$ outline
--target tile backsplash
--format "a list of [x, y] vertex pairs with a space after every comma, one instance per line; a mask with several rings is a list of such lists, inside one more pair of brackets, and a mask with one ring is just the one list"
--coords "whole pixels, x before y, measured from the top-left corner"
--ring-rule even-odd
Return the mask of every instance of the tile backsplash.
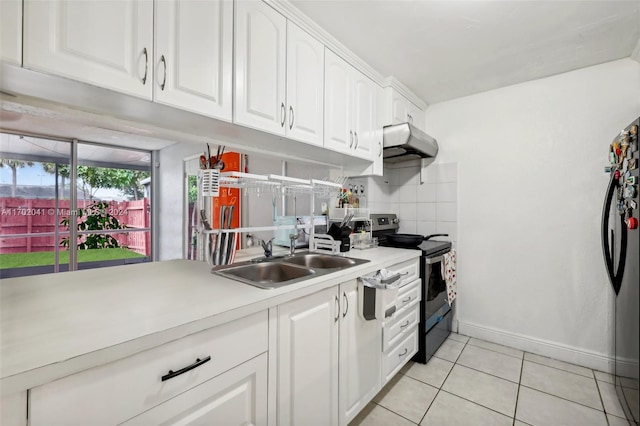
[[420, 184], [420, 170], [418, 166], [402, 168], [386, 169], [384, 177], [362, 178], [349, 179], [352, 183], [364, 184], [366, 188], [366, 204], [372, 213], [396, 213], [400, 219], [400, 227], [399, 232], [425, 235], [437, 233], [447, 233], [452, 242], [457, 240], [457, 163], [430, 164], [425, 170], [424, 183]]

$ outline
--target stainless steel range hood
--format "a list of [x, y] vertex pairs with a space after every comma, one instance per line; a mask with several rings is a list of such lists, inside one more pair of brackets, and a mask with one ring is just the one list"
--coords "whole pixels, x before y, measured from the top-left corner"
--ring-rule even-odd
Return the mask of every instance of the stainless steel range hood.
[[398, 163], [410, 160], [436, 157], [438, 150], [438, 145], [435, 139], [409, 123], [402, 123], [383, 127], [383, 158], [386, 163]]

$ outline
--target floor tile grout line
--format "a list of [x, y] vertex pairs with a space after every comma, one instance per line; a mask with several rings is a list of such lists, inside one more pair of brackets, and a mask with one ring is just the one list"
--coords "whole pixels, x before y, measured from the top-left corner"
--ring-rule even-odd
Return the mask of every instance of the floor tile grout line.
[[474, 401], [456, 394], [452, 392], [447, 390], [441, 389], [441, 391], [448, 394], [464, 400], [471, 403], [496, 413], [508, 418], [515, 420], [514, 418], [508, 415], [498, 411], [490, 407], [484, 405], [476, 401]]
[[[456, 362], [453, 362], [453, 364], [449, 370], [446, 376], [438, 388], [437, 387], [438, 391], [429, 405], [429, 406], [423, 415], [419, 423], [420, 425], [424, 420], [424, 419], [441, 391], [443, 391], [442, 387], [448, 378], [456, 364]], [[459, 353], [462, 353], [466, 347], [468, 343], [468, 339], [467, 342], [463, 343], [463, 347], [461, 352]], [[437, 357], [439, 359], [443, 359], [438, 357]], [[451, 361], [446, 360], [446, 361], [451, 362]], [[463, 342], [458, 342], [461, 343]]]
[[[442, 391], [443, 392], [449, 394], [479, 406], [509, 418], [509, 416], [494, 409], [481, 404], [475, 401], [470, 400], [454, 393], [446, 390], [442, 388], [446, 382], [450, 375], [456, 365], [459, 365], [466, 368], [470, 368], [456, 362], [460, 358], [460, 354], [455, 362], [454, 362], [452, 367], [447, 374], [441, 386], [440, 386], [438, 394]], [[460, 353], [461, 354], [469, 343], [469, 340], [464, 345]], [[421, 421], [424, 420], [424, 415]], [[479, 371], [478, 369], [474, 371]], [[445, 361], [452, 362], [447, 360]], [[487, 373], [481, 372], [487, 374]], [[438, 358], [441, 359], [443, 358]], [[496, 377], [498, 376], [493, 376]], [[507, 379], [502, 379], [505, 380]], [[434, 400], [435, 402], [435, 397]], [[425, 415], [426, 417], [426, 412]]]
[[468, 344], [472, 346], [490, 351], [498, 353], [509, 356], [515, 358], [520, 358], [520, 356], [516, 356], [511, 354], [509, 354], [485, 347], [471, 343], [471, 339], [475, 339], [481, 341], [482, 341], [498, 346], [502, 346], [506, 348], [517, 350], [524, 353], [526, 352], [521, 350], [517, 349], [491, 342], [475, 338], [470, 338]]
[[574, 401], [561, 396], [556, 395], [551, 393], [522, 384], [520, 384], [520, 386], [532, 390], [551, 396], [561, 399], [565, 401], [571, 402], [578, 405], [597, 411], [604, 413], [604, 408], [603, 406], [603, 410], [598, 409], [584, 404], [579, 402]]
[[513, 426], [515, 426], [517, 412], [519, 397], [520, 390], [524, 365], [525, 357], [525, 356], [524, 352], [521, 361], [520, 376], [519, 374], [518, 387], [516, 397], [516, 403], [514, 408], [513, 421]]
[[[596, 381], [595, 374], [591, 377], [561, 368], [560, 368], [553, 366], [528, 359], [525, 358], [524, 361], [532, 363], [550, 368], [561, 371], [573, 374], [577, 376], [588, 378], [595, 378]], [[594, 370], [590, 370], [593, 374]], [[589, 369], [587, 367], [583, 367], [581, 368], [585, 368]], [[570, 365], [574, 365], [576, 364], [572, 364]], [[552, 359], [554, 358], [549, 358]], [[564, 361], [559, 361], [562, 362]], [[582, 366], [577, 366], [580, 367]]]
[[377, 402], [373, 401], [376, 405], [398, 416], [406, 420], [415, 425], [419, 425], [419, 423], [416, 423], [404, 416], [394, 411], [389, 408], [382, 405]]
[[512, 380], [506, 379], [497, 375], [480, 370], [476, 368], [470, 367], [463, 364], [454, 363], [454, 367], [455, 365], [459, 365], [462, 367], [466, 368], [485, 374], [490, 376], [496, 378], [506, 381], [513, 384], [519, 384], [519, 382], [516, 382]]
[[603, 413], [604, 413], [607, 424], [607, 425], [611, 426], [607, 415], [607, 411], [605, 406], [603, 396], [602, 398], [602, 393], [600, 389], [600, 384], [599, 386], [598, 381], [592, 369], [593, 379], [594, 379], [596, 383], [596, 387], [598, 391], [599, 398], [603, 408]]

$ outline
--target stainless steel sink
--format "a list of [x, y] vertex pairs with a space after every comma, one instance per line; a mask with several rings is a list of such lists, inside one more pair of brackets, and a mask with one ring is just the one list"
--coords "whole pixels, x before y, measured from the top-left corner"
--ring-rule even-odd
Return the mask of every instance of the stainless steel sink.
[[297, 255], [290, 257], [285, 257], [282, 262], [299, 265], [312, 268], [326, 269], [339, 268], [343, 268], [353, 266], [357, 264], [356, 260], [350, 258], [314, 253], [307, 253], [309, 254]]
[[370, 260], [357, 259], [318, 253], [301, 253], [290, 256], [266, 258], [225, 266], [214, 267], [212, 273], [241, 282], [265, 289], [277, 288], [296, 283], [316, 276], [320, 276], [368, 262]]
[[298, 266], [280, 262], [265, 262], [261, 263], [253, 263], [245, 265], [227, 267], [213, 272], [217, 274], [249, 284], [263, 288], [276, 288], [285, 285], [291, 284], [316, 273], [313, 269]]

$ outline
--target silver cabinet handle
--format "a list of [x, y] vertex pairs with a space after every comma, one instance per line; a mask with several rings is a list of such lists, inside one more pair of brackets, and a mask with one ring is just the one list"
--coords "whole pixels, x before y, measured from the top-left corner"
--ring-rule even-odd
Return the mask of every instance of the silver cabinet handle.
[[354, 149], [357, 149], [358, 143], [358, 136], [357, 132], [354, 133], [355, 137], [355, 144]]
[[164, 67], [164, 75], [163, 80], [160, 86], [161, 90], [163, 91], [165, 87], [167, 75], [167, 66], [166, 61], [164, 55], [162, 55], [160, 60]]
[[293, 126], [294, 122], [294, 112], [292, 107], [291, 105], [289, 109], [290, 113], [290, 118], [289, 129], [291, 130]]
[[146, 48], [147, 47], [143, 48], [143, 53], [145, 57], [145, 70], [144, 75], [142, 78], [142, 84], [145, 86], [148, 73], [148, 53]]
[[286, 111], [284, 102], [282, 102], [281, 105], [281, 127], [284, 127], [285, 121], [285, 119]]
[[379, 142], [379, 152], [378, 157], [380, 157], [381, 156], [383, 151], [382, 142]]
[[343, 313], [343, 318], [347, 315], [349, 307], [348, 300], [348, 296], [347, 298], [346, 292], [343, 292], [343, 296], [345, 303], [345, 309]]
[[352, 148], [353, 144], [353, 135], [354, 137], [353, 131], [350, 130], [350, 143], [349, 148]]
[[407, 298], [402, 300], [401, 302], [404, 304], [412, 300], [412, 297], [410, 296]]
[[405, 347], [404, 352], [401, 353], [397, 356], [401, 357], [404, 356], [408, 353], [408, 349], [406, 348]]
[[404, 328], [408, 326], [410, 323], [409, 319], [408, 321], [407, 319], [406, 322], [404, 324], [400, 325], [400, 328]]
[[334, 318], [334, 322], [337, 322], [340, 316], [340, 311], [339, 300], [338, 295], [335, 296], [336, 308], [336, 317]]

